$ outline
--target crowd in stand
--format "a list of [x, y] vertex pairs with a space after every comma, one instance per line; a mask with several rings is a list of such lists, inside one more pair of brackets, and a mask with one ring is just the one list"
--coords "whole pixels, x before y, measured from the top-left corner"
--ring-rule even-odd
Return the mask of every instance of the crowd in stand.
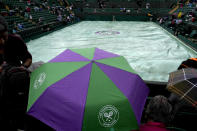
[[[0, 108], [0, 123], [3, 123], [3, 126], [0, 126], [0, 129], [6, 129], [11, 131], [15, 131], [20, 129], [20, 131], [26, 130], [28, 131], [28, 126], [32, 125], [36, 127], [35, 123], [25, 123], [25, 119], [27, 119], [25, 114], [27, 106], [27, 99], [28, 91], [25, 92], [22, 101], [17, 101], [17, 99], [12, 97], [20, 97], [14, 95], [8, 91], [13, 89], [8, 85], [12, 85], [12, 81], [7, 81], [6, 78], [7, 77], [6, 73], [12, 68], [16, 69], [20, 69], [20, 74], [25, 72], [26, 73], [24, 82], [30, 80], [29, 76], [31, 72], [29, 68], [32, 64], [32, 57], [23, 41], [20, 37], [16, 35], [12, 35], [8, 34], [7, 25], [3, 17], [0, 17], [0, 64], [1, 62], [0, 71], [0, 102], [3, 108]], [[179, 105], [180, 101], [175, 101], [175, 99], [179, 98], [172, 93], [168, 100], [165, 96], [158, 95], [152, 98], [149, 102], [145, 110], [146, 123], [141, 125], [139, 131], [167, 131], [166, 126], [172, 121], [174, 116], [178, 110], [185, 107]], [[28, 89], [30, 83], [22, 83], [24, 88]], [[188, 67], [180, 65], [179, 69]], [[18, 108], [17, 104], [22, 102], [23, 103]], [[13, 110], [14, 106], [16, 106], [18, 110]], [[194, 107], [187, 105], [191, 108], [196, 111]], [[174, 108], [178, 105], [178, 109]], [[17, 80], [17, 77], [13, 78]], [[37, 127], [38, 131], [40, 129]], [[190, 60], [194, 60], [196, 59], [192, 59]], [[193, 64], [189, 66], [195, 65]], [[4, 90], [5, 88], [8, 90]], [[7, 93], [6, 95], [3, 93]], [[197, 60], [196, 63], [197, 66]]]
[[158, 17], [157, 20], [161, 25], [164, 25], [173, 31], [175, 36], [178, 36], [179, 34], [187, 37], [191, 37], [195, 39], [197, 38], [197, 34], [192, 36], [190, 35], [194, 30], [195, 32], [196, 28], [192, 28], [191, 24], [195, 25], [192, 27], [196, 26], [196, 21], [197, 17], [196, 16], [197, 8], [197, 4], [195, 0], [190, 0], [188, 3], [184, 4], [183, 0], [182, 2], [181, 0], [179, 4], [181, 6], [172, 14], [168, 16], [164, 17]]
[[[42, 2], [37, 3], [37, 2], [33, 0], [29, 0], [25, 1], [24, 0], [20, 0], [20, 2], [24, 2], [26, 6], [23, 9], [21, 6], [17, 6], [13, 5], [10, 7], [4, 4], [5, 8], [6, 8], [7, 12], [1, 12], [1, 15], [6, 16], [21, 16], [25, 19], [23, 20], [27, 20], [32, 23], [34, 22], [38, 24], [36, 25], [39, 26], [45, 24], [49, 24], [51, 23], [46, 23], [45, 20], [44, 16], [40, 17], [36, 20], [32, 14], [32, 13], [41, 12], [45, 10], [46, 11], [51, 14], [56, 16], [57, 18], [52, 22], [61, 22], [65, 24], [72, 23], [77, 20], [79, 21], [79, 18], [76, 17], [74, 12], [73, 9], [73, 5], [67, 6], [69, 5], [65, 6], [64, 5], [62, 0], [57, 1], [63, 5], [61, 6], [53, 2], [50, 6], [48, 0], [42, 0]], [[25, 28], [22, 22], [21, 23], [17, 23], [13, 22], [12, 24], [13, 26], [12, 33], [15, 33], [23, 31]]]

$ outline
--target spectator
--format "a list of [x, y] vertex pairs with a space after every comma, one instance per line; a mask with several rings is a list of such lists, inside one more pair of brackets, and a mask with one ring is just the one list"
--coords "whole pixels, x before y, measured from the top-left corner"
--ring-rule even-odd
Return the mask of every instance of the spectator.
[[33, 19], [31, 13], [29, 16], [30, 21], [31, 20]]
[[57, 18], [57, 20], [61, 22], [62, 20], [62, 15], [60, 13]]
[[4, 59], [0, 59], [0, 65], [3, 64], [4, 60], [7, 63], [18, 66], [24, 65], [22, 66], [28, 67], [30, 66], [32, 61], [32, 57], [28, 50], [26, 45], [20, 37], [15, 35], [9, 35], [8, 33], [8, 29], [7, 24], [5, 20], [1, 15], [0, 18], [0, 31], [1, 35], [0, 42], [0, 58], [3, 58], [4, 56]]
[[23, 30], [23, 25], [20, 23], [19, 22], [17, 26], [19, 30]]
[[40, 10], [39, 9], [36, 5], [34, 8], [35, 13], [36, 12]]
[[69, 16], [67, 16], [67, 22], [71, 22], [71, 20]]
[[31, 1], [29, 0], [27, 2], [28, 7], [29, 6], [31, 5]]
[[159, 23], [162, 24], [163, 24], [163, 18], [160, 18]]
[[26, 12], [30, 12], [31, 11], [30, 7], [26, 6]]
[[[1, 122], [0, 130], [14, 131], [24, 129], [24, 122], [25, 114], [27, 103], [27, 95], [29, 84], [29, 75], [22, 77], [19, 78], [24, 80], [19, 82], [18, 83], [19, 77], [15, 77], [15, 79], [10, 80], [6, 79], [6, 74], [8, 75], [6, 71], [8, 66], [9, 67], [18, 67], [22, 69], [27, 73], [27, 69], [26, 71], [25, 68], [30, 66], [32, 61], [32, 57], [28, 50], [26, 45], [20, 37], [16, 35], [12, 35], [8, 34], [8, 28], [7, 23], [4, 18], [0, 15], [0, 64], [3, 69], [1, 68], [2, 69], [0, 82], [1, 82], [0, 86], [1, 90], [0, 94], [1, 98], [0, 97], [1, 102], [0, 115], [0, 124]], [[18, 89], [26, 90], [26, 91], [25, 95], [21, 94], [22, 97], [18, 97], [19, 90]], [[22, 101], [17, 101], [20, 99]], [[16, 83], [14, 82], [12, 81], [16, 81]], [[19, 74], [22, 73], [21, 71]], [[3, 90], [6, 89], [8, 90]]]
[[24, 17], [28, 19], [29, 15], [27, 12], [25, 12]]
[[146, 3], [146, 9], [149, 9], [150, 7], [150, 3]]
[[159, 95], [158, 95], [153, 98], [152, 98], [147, 106], [147, 108], [145, 112], [146, 114], [147, 123], [141, 125], [139, 131], [169, 131], [166, 128], [166, 124], [168, 124], [172, 118], [172, 107], [170, 103], [169, 103], [167, 98], [163, 96]]
[[[182, 112], [186, 112], [190, 114], [194, 113], [195, 114], [197, 113], [197, 109], [184, 99], [180, 99], [180, 98], [181, 97], [174, 93], [171, 93], [169, 98], [168, 98], [171, 103], [173, 106], [173, 112], [174, 118], [172, 122], [172, 124], [176, 126], [177, 127], [182, 128], [188, 131], [192, 131], [196, 128], [195, 124], [194, 124], [189, 121], [196, 121], [197, 119], [197, 118], [191, 115], [184, 115], [183, 117], [179, 114], [177, 113]], [[197, 69], [197, 58], [190, 58], [184, 61], [179, 65], [178, 70], [182, 69], [183, 68], [193, 68]], [[184, 124], [181, 122], [185, 121]]]
[[194, 22], [195, 22], [195, 17], [192, 17], [191, 21]]
[[39, 25], [43, 24], [43, 17], [39, 17], [38, 24]]
[[17, 28], [15, 26], [12, 31], [13, 34], [16, 34], [17, 32]]

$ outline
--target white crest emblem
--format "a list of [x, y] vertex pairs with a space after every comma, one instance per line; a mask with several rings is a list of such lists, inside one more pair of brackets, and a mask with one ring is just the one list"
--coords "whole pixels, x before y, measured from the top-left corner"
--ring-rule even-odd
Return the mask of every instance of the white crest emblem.
[[33, 84], [34, 88], [34, 89], [38, 89], [43, 83], [46, 78], [46, 74], [43, 72], [39, 74], [36, 78], [34, 82], [34, 86]]
[[111, 127], [117, 122], [119, 118], [119, 114], [118, 110], [115, 106], [111, 105], [107, 105], [103, 107], [99, 112], [98, 119], [99, 119], [99, 123], [104, 127]]

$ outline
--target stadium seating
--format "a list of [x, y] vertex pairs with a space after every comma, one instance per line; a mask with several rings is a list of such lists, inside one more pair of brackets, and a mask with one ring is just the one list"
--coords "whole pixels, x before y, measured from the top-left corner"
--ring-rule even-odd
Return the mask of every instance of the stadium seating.
[[[23, 25], [23, 29], [17, 31], [17, 34], [21, 35], [24, 40], [28, 40], [32, 38], [38, 38], [34, 36], [41, 36], [42, 34], [46, 34], [47, 29], [49, 31], [57, 29], [61, 27], [61, 28], [66, 26], [64, 22], [58, 22], [57, 19], [58, 14], [54, 14], [45, 7], [45, 9], [43, 5], [41, 0], [34, 0], [34, 4], [29, 5], [28, 6], [27, 1], [21, 0], [0, 0], [0, 14], [4, 16], [8, 23], [9, 28], [9, 32], [12, 33], [13, 28], [19, 23]], [[64, 2], [62, 1], [52, 0], [48, 0], [48, 6], [56, 8], [64, 8], [69, 5], [64, 5]], [[28, 13], [28, 17], [26, 17], [24, 17], [24, 10], [27, 8], [25, 7], [29, 7], [30, 8], [30, 12]], [[65, 16], [69, 16], [73, 11], [68, 11], [65, 9], [63, 13], [62, 11], [62, 16], [67, 15]], [[42, 9], [38, 11], [35, 12], [34, 9], [35, 6], [39, 7], [38, 8], [42, 7]], [[29, 18], [28, 19], [29, 16], [30, 14], [32, 17], [31, 21]], [[39, 22], [39, 18], [40, 20], [41, 18], [41, 22]], [[76, 22], [71, 22], [74, 23]], [[67, 23], [70, 24], [72, 23]]]

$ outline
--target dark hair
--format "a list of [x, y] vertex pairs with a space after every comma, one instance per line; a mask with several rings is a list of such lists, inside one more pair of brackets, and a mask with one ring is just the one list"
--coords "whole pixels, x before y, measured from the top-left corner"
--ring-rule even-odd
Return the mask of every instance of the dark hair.
[[7, 31], [8, 31], [8, 25], [6, 21], [3, 16], [0, 15], [0, 33]]
[[172, 107], [170, 103], [169, 103], [167, 98], [161, 95], [158, 95], [156, 96], [150, 100], [150, 101], [147, 107], [146, 111], [146, 115], [149, 120], [153, 120], [155, 122], [161, 122], [165, 124], [169, 123], [172, 118]]

